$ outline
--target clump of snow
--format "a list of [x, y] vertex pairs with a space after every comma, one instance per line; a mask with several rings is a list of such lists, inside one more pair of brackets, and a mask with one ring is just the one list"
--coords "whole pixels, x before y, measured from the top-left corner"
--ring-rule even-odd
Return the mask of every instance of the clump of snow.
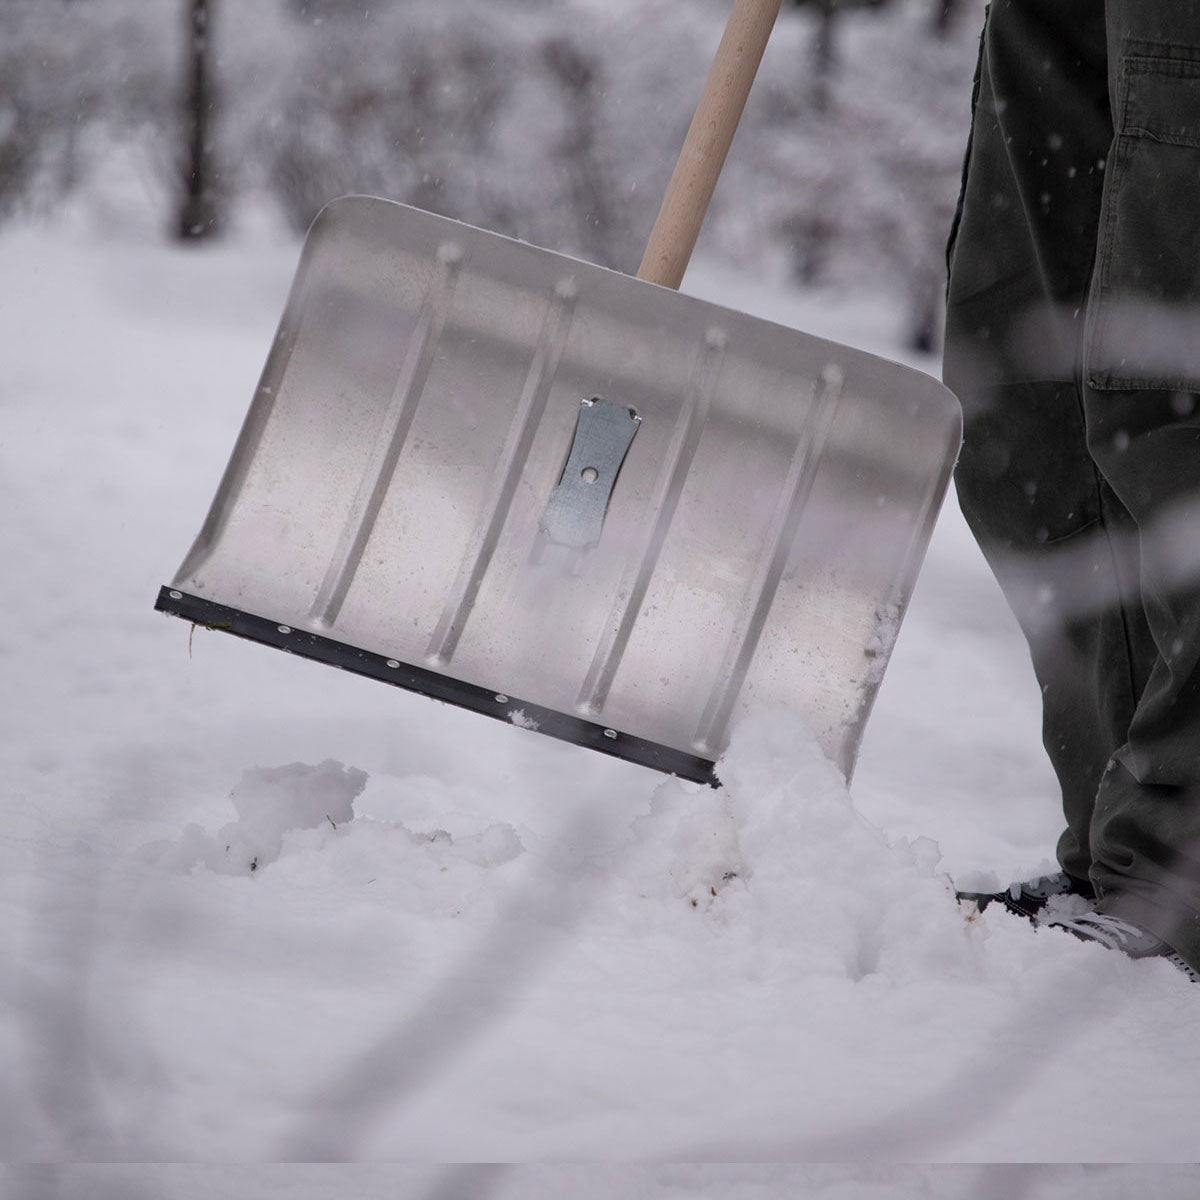
[[230, 796], [238, 817], [211, 834], [198, 823], [187, 824], [180, 838], [142, 846], [139, 856], [147, 865], [173, 873], [189, 874], [198, 866], [220, 875], [257, 876], [269, 864], [284, 875], [284, 885], [310, 889], [318, 876], [334, 879], [337, 887], [378, 885], [400, 909], [413, 913], [458, 917], [486, 874], [523, 854], [524, 846], [512, 824], [441, 812], [442, 824], [425, 823], [418, 813], [407, 820], [357, 816], [354, 805], [369, 781], [366, 772], [330, 759], [316, 765], [295, 763], [279, 767], [246, 769]]
[[708, 912], [727, 887], [746, 875], [736, 828], [725, 792], [672, 780], [659, 785], [651, 799], [648, 812], [634, 820], [627, 882], [636, 901], [649, 901], [650, 913], [664, 917], [660, 906], [678, 907], [679, 903]]
[[522, 708], [514, 708], [508, 712], [507, 717], [510, 723], [520, 728], [532, 731], [537, 731], [540, 727], [539, 722], [528, 716]]
[[1038, 925], [1047, 925], [1058, 920], [1073, 918], [1093, 910], [1094, 902], [1078, 895], [1062, 895], [1050, 897], [1036, 919]]
[[978, 939], [957, 907], [949, 878], [936, 872], [941, 852], [930, 838], [890, 840], [855, 809], [840, 771], [824, 755], [812, 731], [795, 712], [771, 709], [749, 714], [734, 732], [730, 749], [716, 768], [723, 787], [711, 790], [672, 779], [656, 788], [647, 813], [633, 821], [629, 861], [605, 885], [610, 893], [627, 888], [643, 905], [642, 920], [678, 938], [689, 926], [703, 943], [729, 928], [747, 954], [740, 965], [754, 975], [765, 967], [810, 979], [821, 976], [857, 981], [876, 973], [899, 981], [930, 974], [967, 978], [978, 974]]
[[163, 855], [165, 865], [186, 870], [201, 862], [214, 871], [226, 874], [252, 874], [278, 859], [288, 834], [296, 830], [310, 830], [326, 824], [332, 831], [354, 818], [353, 802], [367, 784], [367, 773], [328, 759], [316, 766], [297, 763], [271, 768], [258, 767], [246, 769], [230, 795], [238, 819], [223, 826], [211, 837], [197, 824], [188, 825], [180, 842]]
[[448, 847], [453, 846], [456, 857], [477, 867], [486, 868], [500, 866], [516, 858], [522, 852], [523, 847], [517, 832], [509, 823], [496, 822], [474, 834], [455, 838], [444, 830], [437, 830], [430, 840], [444, 842]]
[[741, 902], [750, 907], [749, 919], [811, 972], [818, 971], [857, 980], [876, 973], [904, 980], [935, 971], [942, 975], [968, 976], [975, 970], [975, 947], [955, 902], [950, 879], [935, 872], [941, 853], [930, 839], [891, 841], [855, 809], [841, 773], [823, 754], [813, 733], [794, 712], [772, 710], [751, 715], [736, 732], [727, 755], [718, 766], [739, 846], [739, 875], [747, 884]]

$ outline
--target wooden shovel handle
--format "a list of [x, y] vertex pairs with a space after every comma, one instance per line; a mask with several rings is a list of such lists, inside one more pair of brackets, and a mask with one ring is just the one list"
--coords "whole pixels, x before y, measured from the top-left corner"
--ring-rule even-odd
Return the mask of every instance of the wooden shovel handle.
[[781, 0], [736, 0], [672, 175], [636, 276], [641, 279], [677, 290], [681, 282], [734, 133], [780, 7]]

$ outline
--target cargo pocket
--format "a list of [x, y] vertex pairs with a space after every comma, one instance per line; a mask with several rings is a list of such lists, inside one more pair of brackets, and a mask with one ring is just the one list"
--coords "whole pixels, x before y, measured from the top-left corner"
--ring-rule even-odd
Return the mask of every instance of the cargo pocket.
[[1114, 111], [1117, 135], [1106, 173], [1097, 262], [1089, 302], [1085, 368], [1088, 383], [1099, 389], [1200, 391], [1200, 48], [1133, 41], [1125, 48]]

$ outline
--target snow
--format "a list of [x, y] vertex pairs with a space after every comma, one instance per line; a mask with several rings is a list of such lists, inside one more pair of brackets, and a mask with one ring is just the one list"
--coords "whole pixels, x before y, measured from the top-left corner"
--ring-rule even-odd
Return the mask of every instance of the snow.
[[227, 874], [249, 874], [277, 860], [287, 844], [297, 844], [294, 831], [320, 829], [327, 822], [332, 830], [353, 818], [353, 800], [363, 789], [368, 778], [364, 772], [327, 759], [317, 766], [295, 763], [276, 768], [248, 768], [230, 795], [237, 817], [210, 838], [199, 825], [188, 825], [179, 844], [166, 843], [144, 847], [143, 856], [152, 861], [159, 861], [178, 870], [188, 870], [201, 861], [211, 871]]
[[[153, 230], [64, 219], [0, 231], [0, 553], [8, 568], [0, 636], [0, 981], [0, 1144], [7, 1160], [112, 1164], [9, 1169], [0, 1182], [15, 1195], [323, 1195], [352, 1183], [357, 1195], [769, 1197], [1122, 1196], [1134, 1185], [1168, 1197], [1196, 1194], [1191, 1166], [982, 1168], [975, 1163], [1185, 1164], [1196, 1155], [1199, 993], [1167, 963], [1133, 960], [991, 912], [969, 919], [954, 904], [949, 878], [971, 885], [1049, 870], [1058, 826], [1054, 785], [1039, 748], [1037, 692], [1018, 633], [951, 499], [899, 638], [849, 791], [792, 713], [761, 711], [739, 727], [717, 791], [662, 776], [531, 733], [519, 709], [499, 723], [152, 613], [153, 600], [198, 529], [256, 381], [295, 264], [296, 245], [256, 231], [203, 250], [164, 247]], [[884, 297], [800, 294], [698, 263], [687, 288], [752, 312], [895, 356], [898, 322]], [[266, 1167], [243, 1178], [217, 1162], [546, 1162], [540, 1168]]]
[[539, 729], [539, 723], [533, 718], [527, 715], [522, 708], [517, 707], [510, 710], [507, 714], [507, 719], [515, 726], [519, 728], [535, 731]]

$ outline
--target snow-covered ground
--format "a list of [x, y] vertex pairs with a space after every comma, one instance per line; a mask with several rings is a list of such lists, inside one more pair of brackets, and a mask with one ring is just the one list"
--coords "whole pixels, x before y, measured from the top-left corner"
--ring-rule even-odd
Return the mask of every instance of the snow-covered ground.
[[[605, 1160], [615, 1162], [1185, 1163], [1195, 1159], [1200, 1102], [1200, 992], [1164, 962], [1138, 962], [990, 912], [968, 922], [953, 902], [947, 876], [977, 883], [1049, 867], [1058, 826], [1054, 785], [1039, 748], [1037, 693], [1020, 638], [951, 500], [943, 515], [864, 744], [851, 794], [790, 715], [766, 712], [743, 724], [713, 792], [153, 613], [151, 604], [198, 529], [254, 387], [296, 259], [296, 245], [260, 231], [206, 250], [168, 248], [146, 231], [63, 222], [0, 232], [0, 558], [6, 569], [0, 640], [0, 1147], [9, 1161]], [[317, 1195], [356, 1179], [356, 1195], [755, 1197], [1196, 1195], [1192, 1168], [1071, 1169], [680, 1167], [356, 1170], [349, 1178], [284, 1167], [237, 1179], [216, 1167], [9, 1170], [0, 1180], [18, 1195]], [[882, 301], [797, 294], [697, 265], [687, 287], [736, 307], [894, 356], [895, 316]]]

